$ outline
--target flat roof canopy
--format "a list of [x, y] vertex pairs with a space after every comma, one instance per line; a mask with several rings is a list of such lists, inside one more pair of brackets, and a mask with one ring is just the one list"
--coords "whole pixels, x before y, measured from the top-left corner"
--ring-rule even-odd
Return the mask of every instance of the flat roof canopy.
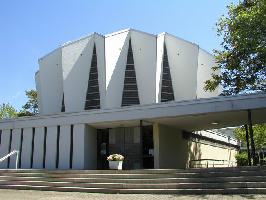
[[178, 128], [190, 131], [211, 129], [218, 128], [242, 125], [247, 123], [248, 119], [247, 110], [251, 110], [253, 124], [266, 122], [266, 93], [261, 94], [238, 95], [234, 96], [223, 96], [212, 98], [191, 100], [176, 102], [169, 102], [137, 106], [132, 106], [114, 109], [107, 109], [95, 110], [73, 113], [62, 113], [54, 115], [49, 115], [19, 118], [0, 121], [0, 129], [20, 128], [27, 127], [48, 126], [65, 125], [84, 123], [88, 124], [96, 128], [107, 128], [131, 126], [138, 126], [142, 119], [144, 125], [156, 122], [167, 125], [179, 127]]
[[[207, 99], [202, 99], [189, 101], [165, 103], [159, 105], [155, 108], [149, 108], [149, 110], [151, 117], [143, 118], [143, 124], [158, 123], [166, 125], [178, 127], [178, 128], [190, 131], [213, 129], [243, 125], [248, 123], [248, 110], [251, 110], [253, 124], [266, 122], [266, 94], [262, 95], [248, 95], [224, 97], [218, 97]], [[139, 119], [134, 121], [120, 121], [109, 123], [94, 123], [92, 125], [98, 128], [109, 128], [122, 126], [136, 126], [140, 124]], [[131, 113], [132, 117], [137, 112], [144, 112], [139, 110]]]

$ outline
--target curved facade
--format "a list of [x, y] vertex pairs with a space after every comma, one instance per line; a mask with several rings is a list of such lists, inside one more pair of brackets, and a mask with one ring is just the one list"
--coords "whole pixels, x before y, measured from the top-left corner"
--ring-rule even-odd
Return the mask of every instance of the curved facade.
[[40, 114], [53, 114], [61, 112], [77, 112], [94, 109], [104, 109], [117, 108], [125, 106], [151, 104], [169, 101], [177, 101], [213, 97], [219, 95], [219, 90], [210, 93], [203, 90], [204, 82], [210, 78], [212, 71], [211, 67], [215, 65], [214, 57], [202, 49], [197, 45], [166, 33], [154, 35], [131, 29], [127, 29], [104, 36], [95, 33], [89, 36], [73, 42], [66, 44], [50, 53], [39, 60], [39, 70], [36, 74], [36, 82], [40, 112]]

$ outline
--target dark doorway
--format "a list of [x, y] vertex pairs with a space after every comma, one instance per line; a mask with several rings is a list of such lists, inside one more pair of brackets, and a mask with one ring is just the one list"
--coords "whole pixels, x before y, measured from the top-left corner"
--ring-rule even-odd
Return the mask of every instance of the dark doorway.
[[97, 169], [101, 170], [102, 169], [109, 169], [109, 164], [107, 160], [108, 155], [116, 153], [121, 154], [125, 157], [123, 164], [123, 169], [154, 169], [153, 140], [153, 126], [140, 126], [138, 127], [123, 127], [107, 129], [97, 129]]
[[109, 155], [109, 130], [107, 129], [98, 129], [97, 132], [97, 169], [101, 170], [110, 168], [108, 166], [107, 156]]
[[142, 131], [143, 151], [143, 168], [146, 169], [153, 169], [154, 167], [154, 152], [153, 135], [153, 126], [144, 126], [142, 127]]

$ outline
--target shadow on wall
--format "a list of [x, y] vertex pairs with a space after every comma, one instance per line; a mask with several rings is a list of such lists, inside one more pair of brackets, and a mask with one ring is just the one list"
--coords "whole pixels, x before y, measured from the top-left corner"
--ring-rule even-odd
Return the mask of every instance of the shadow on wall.
[[187, 164], [186, 168], [190, 168], [197, 167], [195, 162], [189, 162], [192, 160], [196, 160], [201, 159], [202, 154], [201, 149], [201, 144], [190, 140], [188, 140], [188, 151], [187, 160]]

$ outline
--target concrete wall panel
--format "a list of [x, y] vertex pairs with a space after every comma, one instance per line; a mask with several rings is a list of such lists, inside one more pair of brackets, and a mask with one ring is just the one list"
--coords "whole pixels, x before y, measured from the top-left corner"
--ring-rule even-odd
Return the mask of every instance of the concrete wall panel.
[[39, 69], [40, 76], [41, 92], [41, 96], [42, 113], [40, 114], [52, 114], [61, 112], [62, 99], [63, 95], [62, 66], [62, 57], [61, 48], [59, 48], [46, 56], [40, 59], [39, 61], [40, 71]]
[[36, 129], [35, 127], [34, 144], [33, 161], [33, 168], [37, 169], [41, 169], [43, 168], [43, 164], [44, 148], [44, 127], [37, 127]]
[[106, 96], [106, 74], [105, 55], [105, 39], [103, 36], [96, 34], [95, 33], [94, 38], [96, 44], [97, 60], [98, 73], [98, 77], [100, 96], [100, 104], [101, 108], [105, 108]]
[[96, 169], [97, 167], [97, 133], [96, 129], [95, 129], [84, 124], [75, 124], [73, 130], [73, 169]]
[[132, 46], [136, 75], [140, 104], [150, 104], [156, 102], [156, 36], [134, 30], [130, 30], [130, 35]]
[[91, 127], [87, 125], [86, 125], [85, 129], [84, 146], [84, 165], [85, 169], [93, 170], [97, 169], [97, 129]]
[[[213, 66], [215, 66], [215, 60], [214, 56], [204, 50], [200, 48], [199, 50], [198, 61], [197, 81], [197, 98], [208, 98], [218, 96], [221, 92], [222, 87], [218, 87], [215, 91], [211, 92], [207, 91], [204, 90], [205, 82], [207, 80], [211, 79], [211, 74], [215, 72], [212, 69]], [[220, 72], [216, 72], [214, 73], [218, 73]]]
[[[12, 135], [13, 133], [12, 137], [11, 152], [15, 150], [20, 151], [21, 141], [21, 129], [14, 129]], [[15, 153], [14, 155], [10, 157], [10, 168], [11, 168], [15, 169], [16, 167], [16, 157], [17, 157]]]
[[[2, 130], [1, 140], [0, 153], [0, 158], [1, 158], [5, 156], [9, 153], [11, 152], [9, 152], [10, 138], [10, 129], [4, 129], [6, 130]], [[2, 162], [0, 162], [0, 168], [4, 169], [7, 168], [7, 167], [8, 162], [7, 159]]]
[[157, 38], [157, 58], [156, 75], [156, 103], [162, 102], [161, 101], [161, 91], [162, 73], [162, 69], [163, 65], [162, 64], [163, 58], [164, 46], [164, 42], [165, 34], [159, 34]]
[[70, 147], [71, 133], [71, 129], [70, 125], [65, 125], [60, 127], [60, 132], [59, 149], [59, 169], [69, 169], [70, 167]]
[[129, 38], [129, 33], [130, 32], [127, 31], [120, 33], [106, 37], [105, 42], [105, 48], [106, 70], [106, 107], [109, 108], [114, 108], [121, 107], [122, 101], [122, 96], [124, 81], [125, 70], [127, 57]]
[[163, 169], [168, 168], [166, 169], [184, 168], [186, 167], [187, 159], [187, 141], [182, 138], [182, 131], [178, 129], [173, 127], [156, 124], [155, 123], [154, 132], [154, 167], [156, 168]]
[[63, 82], [65, 106], [66, 112], [70, 112], [83, 111], [85, 106], [86, 94], [88, 83], [90, 68], [93, 49], [94, 41], [94, 37], [92, 34], [91, 36], [65, 46], [62, 49], [62, 56], [63, 78]]
[[24, 169], [29, 169], [31, 166], [31, 162], [32, 146], [32, 128], [24, 128], [23, 133], [23, 141], [22, 145], [21, 160], [21, 168]]
[[40, 114], [44, 113], [43, 112], [42, 99], [41, 94], [42, 96], [42, 93], [40, 79], [40, 75], [39, 71], [37, 72], [36, 72], [35, 76], [35, 80], [37, 95], [38, 109]]
[[56, 169], [56, 164], [57, 146], [57, 127], [55, 126], [53, 127], [47, 127], [47, 131], [46, 150], [45, 167], [47, 169]]
[[85, 168], [84, 164], [84, 160], [85, 152], [84, 147], [85, 129], [85, 124], [75, 124], [73, 128], [73, 159], [72, 168], [75, 169], [83, 169]]
[[165, 41], [167, 50], [168, 58], [172, 80], [174, 95], [176, 101], [182, 100], [195, 99], [196, 97], [197, 81], [198, 51], [198, 46], [189, 42], [183, 40], [167, 34], [165, 36]]

